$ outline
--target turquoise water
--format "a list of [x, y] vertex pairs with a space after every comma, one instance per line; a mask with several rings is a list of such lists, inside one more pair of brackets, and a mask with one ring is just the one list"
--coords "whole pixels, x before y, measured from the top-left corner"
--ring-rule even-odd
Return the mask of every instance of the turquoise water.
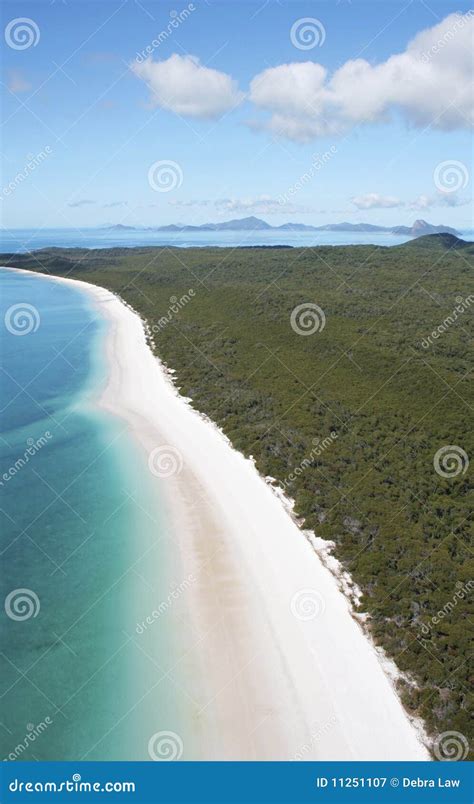
[[175, 663], [171, 618], [165, 614], [140, 636], [135, 627], [168, 596], [174, 571], [168, 558], [170, 534], [146, 466], [146, 458], [131, 439], [123, 421], [99, 412], [93, 398], [104, 377], [103, 343], [106, 329], [84, 293], [66, 284], [0, 269], [0, 342], [2, 355], [0, 469], [2, 569], [2, 601], [6, 601], [0, 616], [2, 636], [1, 681], [1, 758], [32, 760], [147, 760], [150, 735], [165, 729], [182, 735], [180, 707], [173, 678], [163, 677]]

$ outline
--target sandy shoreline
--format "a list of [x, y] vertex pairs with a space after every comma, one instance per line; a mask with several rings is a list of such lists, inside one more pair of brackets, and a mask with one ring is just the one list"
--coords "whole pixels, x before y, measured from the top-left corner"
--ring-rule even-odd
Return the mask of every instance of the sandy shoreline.
[[233, 449], [218, 429], [192, 409], [177, 392], [164, 369], [148, 347], [141, 319], [109, 291], [81, 281], [60, 279], [83, 287], [109, 322], [107, 338], [108, 376], [99, 405], [128, 422], [132, 435], [139, 440], [157, 473], [170, 475], [156, 478], [161, 494], [165, 493], [182, 564], [182, 576], [195, 578], [182, 593], [177, 605], [187, 613], [189, 694], [193, 702], [190, 727], [201, 759], [311, 760], [422, 760], [430, 758], [403, 708], [373, 646], [351, 616], [347, 599], [280, 501], [249, 461]]

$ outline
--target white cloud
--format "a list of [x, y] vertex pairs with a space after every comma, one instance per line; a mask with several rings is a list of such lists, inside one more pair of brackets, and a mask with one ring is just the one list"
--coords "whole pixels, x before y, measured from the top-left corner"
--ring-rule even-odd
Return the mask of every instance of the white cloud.
[[449, 193], [437, 192], [436, 194], [429, 196], [431, 195], [422, 194], [409, 204], [409, 207], [416, 210], [428, 209], [434, 207], [458, 207], [465, 206], [471, 203], [471, 199], [461, 197], [455, 193]]
[[301, 214], [313, 211], [309, 208], [289, 203], [282, 203], [277, 199], [267, 195], [261, 195], [257, 197], [241, 198], [228, 198], [218, 199], [215, 203], [216, 208], [222, 213], [229, 213], [266, 214], [264, 215], [285, 213], [288, 214], [299, 213]]
[[422, 194], [412, 201], [406, 202], [394, 196], [385, 196], [378, 193], [369, 193], [356, 196], [351, 198], [351, 202], [360, 210], [399, 208], [405, 207], [419, 211], [429, 209], [433, 207], [457, 207], [464, 206], [470, 203], [470, 199], [460, 197], [457, 193], [447, 194], [439, 191], [432, 195]]
[[359, 209], [364, 210], [378, 208], [395, 208], [403, 206], [403, 202], [399, 198], [391, 196], [384, 196], [377, 193], [369, 193], [362, 195], [351, 198], [352, 203]]
[[281, 203], [281, 201], [268, 195], [260, 195], [260, 196], [244, 198], [220, 198], [212, 200], [207, 199], [173, 200], [169, 202], [172, 206], [184, 208], [195, 207], [207, 207], [212, 206], [217, 210], [219, 214], [234, 213], [258, 214], [299, 213], [301, 214], [314, 211], [309, 208], [289, 203]]
[[218, 118], [238, 104], [243, 97], [236, 83], [229, 75], [201, 65], [197, 57], [174, 54], [166, 60], [154, 62], [151, 57], [141, 63], [134, 63], [131, 68], [135, 75], [146, 82], [151, 91], [151, 102], [153, 106], [164, 108], [184, 117], [207, 119]]
[[404, 52], [392, 56], [380, 64], [373, 65], [363, 59], [349, 60], [330, 77], [326, 69], [317, 63], [309, 61], [282, 65], [265, 70], [253, 79], [250, 86], [250, 98], [258, 108], [270, 112], [270, 118], [263, 124], [269, 129], [292, 140], [306, 142], [316, 137], [342, 132], [357, 124], [387, 122], [394, 111], [398, 111], [409, 124], [422, 127], [430, 125], [434, 128], [448, 130], [471, 127], [474, 122], [472, 72], [472, 38], [474, 31], [474, 12], [463, 15], [457, 13], [449, 15], [440, 23], [419, 33], [408, 45]]
[[173, 199], [169, 201], [170, 205], [178, 207], [206, 207], [210, 205], [211, 201], [207, 199], [195, 199], [183, 200]]

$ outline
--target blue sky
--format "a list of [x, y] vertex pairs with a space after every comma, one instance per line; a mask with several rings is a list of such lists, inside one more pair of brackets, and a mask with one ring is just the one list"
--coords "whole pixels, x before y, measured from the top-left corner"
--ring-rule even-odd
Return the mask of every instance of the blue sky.
[[[467, 12], [470, 5], [432, 0], [353, 2], [186, 2], [89, 0], [18, 0], [2, 4], [5, 39], [3, 71], [3, 225], [8, 227], [93, 226], [114, 223], [151, 226], [179, 221], [197, 223], [255, 214], [276, 225], [287, 220], [318, 224], [343, 220], [407, 224], [417, 218], [464, 228], [472, 226], [471, 134], [472, 104], [467, 87], [467, 40], [473, 19], [452, 14]], [[15, 39], [15, 20], [26, 17], [27, 39]], [[416, 47], [406, 48], [417, 35], [422, 37]]]

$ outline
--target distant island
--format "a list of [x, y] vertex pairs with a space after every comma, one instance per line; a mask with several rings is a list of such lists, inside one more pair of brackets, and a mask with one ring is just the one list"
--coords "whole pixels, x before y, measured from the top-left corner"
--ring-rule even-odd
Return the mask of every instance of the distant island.
[[347, 222], [315, 226], [299, 223], [287, 223], [277, 226], [272, 226], [265, 221], [253, 216], [216, 223], [207, 223], [200, 225], [187, 225], [175, 224], [153, 227], [138, 227], [121, 224], [107, 226], [107, 230], [120, 231], [127, 230], [173, 232], [229, 231], [324, 231], [390, 233], [397, 235], [404, 235], [415, 237], [432, 234], [446, 233], [454, 235], [460, 234], [456, 229], [445, 225], [433, 225], [421, 219], [415, 221], [412, 226], [395, 226], [389, 227], [379, 226], [367, 223], [359, 223], [355, 224]]

